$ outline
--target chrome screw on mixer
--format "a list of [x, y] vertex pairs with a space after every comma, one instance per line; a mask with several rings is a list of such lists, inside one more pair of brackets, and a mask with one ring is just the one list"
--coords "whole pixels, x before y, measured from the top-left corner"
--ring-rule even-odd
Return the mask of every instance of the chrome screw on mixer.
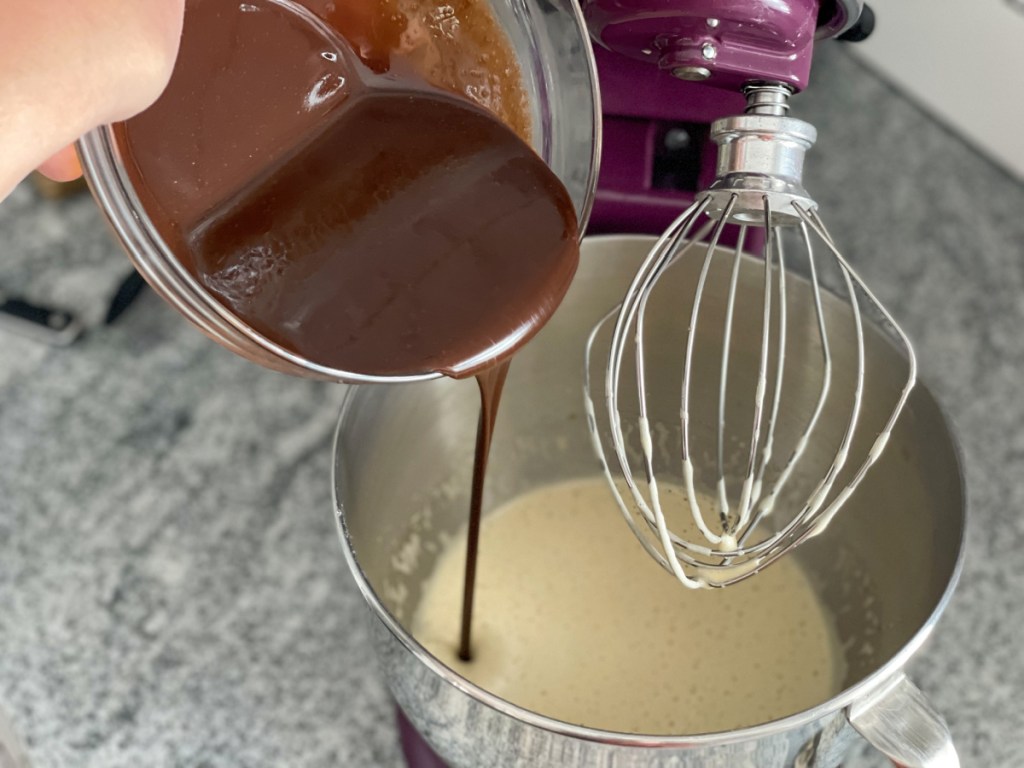
[[[648, 552], [689, 588], [727, 586], [749, 577], [824, 530], [881, 455], [916, 379], [916, 361], [908, 338], [839, 251], [802, 184], [803, 159], [816, 137], [814, 126], [786, 115], [791, 88], [783, 84], [754, 82], [745, 86], [746, 113], [714, 122], [710, 135], [719, 147], [716, 179], [672, 224], [648, 254], [621, 303], [594, 328], [586, 347], [585, 395], [593, 441], [621, 511]], [[878, 331], [862, 315], [871, 310], [896, 343], [907, 376], [893, 391], [891, 410], [884, 423], [864, 424], [862, 405], [872, 377], [865, 368], [864, 335]], [[650, 360], [644, 344], [645, 309], [651, 300], [690, 301], [677, 361]], [[655, 413], [644, 384], [650, 376], [678, 375], [681, 367], [679, 411]], [[692, 297], [652, 298], [664, 273], [697, 259]], [[848, 304], [849, 327], [827, 327], [822, 304], [839, 300], [821, 286], [832, 275]], [[819, 347], [820, 369], [787, 371], [785, 350], [794, 343]], [[764, 276], [761, 307], [737, 307], [737, 284], [754, 270]], [[785, 286], [802, 271], [812, 287], [813, 306], [792, 307]], [[698, 333], [720, 333], [720, 360], [697, 360], [693, 354]], [[755, 346], [755, 376], [737, 376], [729, 365], [740, 345]], [[715, 419], [716, 445], [695, 444], [691, 429], [694, 418]], [[757, 339], [743, 337], [735, 330], [741, 313], [759, 315]], [[762, 237], [762, 264], [743, 255], [744, 245]], [[592, 372], [604, 343], [608, 344], [603, 376]], [[666, 500], [670, 484], [682, 490], [675, 508]], [[840, 350], [851, 363], [838, 371], [835, 361]], [[693, 531], [689, 538], [679, 532], [683, 523]], [[603, 399], [604, 409], [598, 412], [594, 399]]]

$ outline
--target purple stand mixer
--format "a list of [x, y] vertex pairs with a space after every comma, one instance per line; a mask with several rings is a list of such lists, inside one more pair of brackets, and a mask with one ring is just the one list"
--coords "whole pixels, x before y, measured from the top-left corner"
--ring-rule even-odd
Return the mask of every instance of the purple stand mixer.
[[[582, 10], [593, 39], [602, 99], [603, 159], [588, 233], [661, 233], [715, 180], [717, 147], [711, 136], [712, 122], [748, 110], [758, 97], [749, 92], [765, 86], [786, 96], [801, 91], [808, 83], [813, 48], [818, 40], [833, 38], [856, 41], [869, 35], [875, 20], [861, 0], [678, 0], [581, 0]], [[404, 755], [411, 768], [445, 768], [443, 764], [398, 708], [397, 719]], [[760, 249], [762, 233], [754, 232], [747, 236], [747, 247], [755, 252]], [[733, 245], [727, 232], [721, 244]]]

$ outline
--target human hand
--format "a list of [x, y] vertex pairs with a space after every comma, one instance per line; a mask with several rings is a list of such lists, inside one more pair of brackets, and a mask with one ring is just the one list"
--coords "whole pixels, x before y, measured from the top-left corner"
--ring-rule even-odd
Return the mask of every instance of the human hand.
[[71, 180], [81, 173], [72, 145], [79, 136], [101, 124], [123, 120], [147, 108], [160, 95], [171, 74], [181, 34], [185, 0], [74, 0], [0, 0], [0, 201], [35, 167], [55, 180]]

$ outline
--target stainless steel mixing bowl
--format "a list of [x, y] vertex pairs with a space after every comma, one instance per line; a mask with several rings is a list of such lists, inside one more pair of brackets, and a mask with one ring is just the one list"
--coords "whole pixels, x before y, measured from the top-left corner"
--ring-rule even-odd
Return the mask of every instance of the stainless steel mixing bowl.
[[[338, 520], [346, 558], [371, 610], [375, 648], [391, 691], [416, 728], [453, 767], [570, 766], [717, 766], [762, 768], [839, 765], [860, 732], [902, 766], [957, 766], [947, 727], [903, 674], [903, 668], [924, 642], [946, 605], [960, 571], [965, 520], [965, 494], [958, 453], [948, 425], [930, 392], [921, 385], [915, 390], [882, 459], [826, 533], [796, 553], [836, 618], [849, 670], [841, 693], [813, 708], [778, 721], [727, 733], [679, 736], [618, 734], [560, 722], [521, 708], [469, 683], [429, 654], [408, 632], [411, 618], [443, 543], [466, 522], [478, 398], [473, 382], [443, 381], [410, 386], [352, 388], [344, 404], [336, 438], [335, 485]], [[652, 241], [642, 237], [614, 237], [585, 240], [579, 275], [555, 318], [514, 360], [497, 426], [488, 482], [489, 507], [538, 485], [598, 473], [587, 431], [581, 396], [582, 348], [589, 329], [619, 298]], [[685, 297], [696, 270], [681, 269], [665, 277], [676, 284], [661, 293], [671, 298], [647, 309], [649, 344], [662, 346], [668, 360], [676, 360], [681, 323], [686, 323]], [[883, 399], [902, 383], [903, 364], [884, 334], [873, 330], [866, 339], [871, 391]], [[756, 368], [761, 343], [754, 327], [736, 326], [733, 365]], [[817, 348], [794, 334], [787, 351], [794, 386]], [[740, 299], [761, 306], [762, 269], [751, 261], [741, 275]], [[648, 381], [652, 397], [679, 401], [678, 381], [668, 376]], [[797, 307], [790, 319], [812, 311], [806, 284], [791, 279], [789, 287]], [[853, 352], [837, 338], [834, 348], [837, 382]], [[872, 400], [864, 404], [867, 424], [881, 423], [888, 411]], [[697, 345], [721, 345], [720, 327], [710, 321]], [[848, 307], [829, 296], [825, 308], [834, 320]], [[712, 415], [690, 428], [713, 438]], [[817, 378], [803, 384], [816, 394]], [[704, 300], [722, 303], [721, 292]]]

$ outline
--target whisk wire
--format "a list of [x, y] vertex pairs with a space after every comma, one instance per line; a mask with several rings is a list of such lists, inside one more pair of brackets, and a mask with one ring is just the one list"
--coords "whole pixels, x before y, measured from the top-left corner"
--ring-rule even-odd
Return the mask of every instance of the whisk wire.
[[597, 337], [606, 324], [618, 313], [621, 304], [613, 307], [598, 321], [588, 336], [585, 348], [584, 363], [584, 402], [589, 434], [603, 474], [608, 481], [612, 495], [620, 512], [638, 540], [648, 554], [666, 570], [672, 570], [666, 558], [651, 542], [643, 532], [630, 512], [623, 497], [614, 481], [601, 438], [594, 401], [591, 395], [592, 385], [591, 373], [592, 359]]
[[[773, 455], [776, 426], [782, 397], [785, 366], [785, 355], [787, 335], [786, 266], [782, 236], [777, 227], [770, 227], [770, 209], [766, 199], [766, 228], [770, 233], [770, 242], [775, 244], [777, 251], [778, 271], [778, 332], [776, 374], [772, 406], [770, 412], [764, 445], [762, 449], [760, 464], [753, 488], [753, 499], [759, 501], [769, 463]], [[737, 529], [738, 536], [742, 539], [753, 526], [749, 525], [754, 502], [744, 507]]]
[[[761, 332], [762, 338], [754, 398], [754, 407], [750, 442], [745, 474], [742, 485], [739, 507], [740, 520], [748, 517], [762, 425], [764, 402], [767, 386], [767, 376], [771, 334], [772, 296], [775, 232], [771, 224], [772, 219], [770, 202], [766, 195], [763, 199], [765, 229], [766, 237], [763, 251], [764, 275], [762, 311], [763, 315]], [[735, 542], [731, 549], [736, 549]]]
[[725, 445], [726, 397], [728, 389], [728, 373], [732, 335], [732, 331], [738, 282], [743, 255], [743, 247], [746, 241], [747, 227], [744, 225], [739, 228], [736, 245], [733, 254], [726, 308], [725, 321], [723, 335], [717, 432], [717, 464], [719, 480], [717, 486], [720, 514], [727, 520], [730, 508], [725, 480], [725, 464], [724, 457]]
[[[822, 379], [820, 391], [807, 425], [797, 440], [788, 458], [768, 493], [760, 499], [755, 516], [741, 536], [740, 542], [744, 546], [749, 536], [772, 510], [780, 492], [786, 485], [808, 445], [812, 434], [824, 409], [831, 388], [832, 374], [832, 357], [822, 305], [821, 293], [814, 253], [814, 248], [805, 222], [801, 221], [799, 225], [803, 243], [806, 249], [817, 329], [822, 351]], [[762, 468], [766, 469], [767, 461]]]
[[[864, 295], [880, 314], [905, 348], [910, 351], [908, 358], [908, 376], [897, 398], [896, 405], [882, 429], [878, 434], [868, 452], [866, 458], [847, 485], [824, 511], [809, 535], [819, 535], [826, 527], [840, 507], [844, 504], [868, 471], [881, 455], [916, 382], [917, 364], [909, 338], [888, 311], [871, 290], [859, 277], [839, 251], [816, 211], [795, 206], [798, 213], [816, 231], [848, 277], [856, 281]], [[862, 332], [858, 338], [859, 347], [858, 352], [862, 365], [864, 353]]]
[[[707, 248], [695, 289], [689, 324], [682, 377], [680, 418], [681, 424], [681, 462], [687, 498], [692, 518], [703, 536], [712, 544], [722, 544], [727, 533], [727, 519], [724, 512], [719, 511], [724, 534], [716, 534], [709, 529], [700, 508], [699, 499], [695, 489], [693, 465], [689, 447], [690, 431], [690, 391], [693, 353], [699, 313], [709, 270], [726, 222], [736, 203], [736, 196], [732, 195], [727, 203], [724, 214], [715, 228]], [[639, 368], [643, 367], [644, 360], [642, 350], [637, 348], [637, 363]], [[654, 287], [653, 283], [647, 287], [647, 296]], [[642, 412], [642, 418], [646, 421], [646, 408]]]

